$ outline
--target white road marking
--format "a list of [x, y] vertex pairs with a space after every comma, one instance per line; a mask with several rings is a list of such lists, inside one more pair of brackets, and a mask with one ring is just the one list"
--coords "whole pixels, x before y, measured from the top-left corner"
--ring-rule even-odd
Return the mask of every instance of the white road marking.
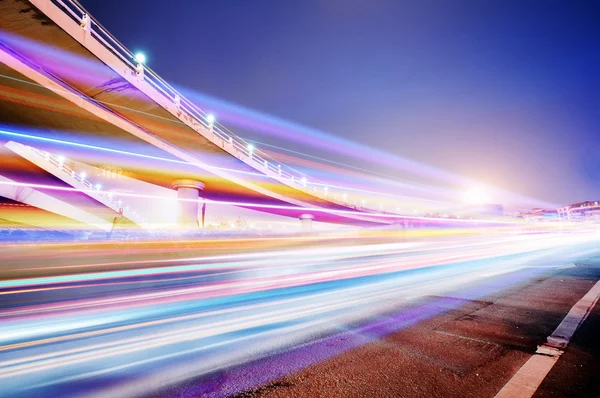
[[531, 398], [559, 358], [563, 351], [578, 328], [585, 320], [594, 307], [600, 296], [600, 281], [598, 281], [571, 309], [567, 315], [554, 331], [547, 339], [546, 343], [538, 347], [536, 353], [527, 361], [498, 393], [494, 398]]

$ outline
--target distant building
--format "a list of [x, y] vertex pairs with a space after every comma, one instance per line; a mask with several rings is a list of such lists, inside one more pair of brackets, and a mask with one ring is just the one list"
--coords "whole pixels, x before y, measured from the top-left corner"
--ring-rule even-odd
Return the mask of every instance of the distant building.
[[538, 222], [555, 221], [559, 219], [558, 210], [546, 209], [539, 208], [535, 208], [527, 212], [521, 213], [521, 217], [525, 220]]
[[584, 201], [586, 202], [581, 202], [562, 207], [557, 210], [558, 218], [562, 221], [567, 221], [572, 222], [592, 220], [600, 220], [600, 201]]

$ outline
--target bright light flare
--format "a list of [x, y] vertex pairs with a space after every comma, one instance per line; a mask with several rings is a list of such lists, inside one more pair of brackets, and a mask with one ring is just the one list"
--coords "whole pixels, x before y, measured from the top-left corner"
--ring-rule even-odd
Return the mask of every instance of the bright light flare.
[[489, 195], [481, 188], [474, 187], [469, 189], [464, 193], [463, 200], [470, 204], [483, 204], [489, 202]]
[[147, 59], [144, 53], [139, 52], [135, 54], [135, 59], [138, 63], [143, 64], [145, 64]]

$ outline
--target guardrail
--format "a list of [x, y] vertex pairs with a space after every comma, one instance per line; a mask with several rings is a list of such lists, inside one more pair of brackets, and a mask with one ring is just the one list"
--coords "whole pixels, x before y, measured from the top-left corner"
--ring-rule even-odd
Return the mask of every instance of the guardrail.
[[68, 165], [68, 159], [58, 157], [51, 153], [29, 146], [19, 144], [32, 154], [43, 159], [48, 163], [77, 182], [85, 187], [82, 191], [105, 205], [122, 214], [126, 217], [137, 222], [143, 222], [141, 215], [137, 214], [134, 209], [130, 211], [128, 206], [124, 206], [121, 200], [116, 198], [112, 193], [102, 190], [95, 186], [80, 173]]
[[339, 200], [330, 192], [325, 184], [309, 181], [308, 176], [288, 166], [282, 166], [279, 162], [258, 150], [254, 150], [251, 144], [233, 133], [224, 131], [215, 121], [211, 122], [208, 114], [186, 98], [148, 67], [135, 61], [135, 55], [106, 30], [100, 23], [93, 19], [81, 5], [75, 0], [49, 0], [65, 12], [86, 31], [109, 51], [120, 59], [129, 68], [131, 72], [135, 73], [165, 98], [177, 107], [178, 111], [182, 112], [182, 118], [189, 122], [195, 127], [202, 127], [212, 133], [214, 137], [221, 141], [221, 148], [228, 146], [236, 152], [238, 158], [258, 170], [264, 171], [266, 175], [279, 180], [297, 189], [333, 203], [358, 210], [379, 213], [394, 214], [391, 212], [383, 212], [381, 208], [372, 208], [368, 206], [356, 206], [345, 200]]

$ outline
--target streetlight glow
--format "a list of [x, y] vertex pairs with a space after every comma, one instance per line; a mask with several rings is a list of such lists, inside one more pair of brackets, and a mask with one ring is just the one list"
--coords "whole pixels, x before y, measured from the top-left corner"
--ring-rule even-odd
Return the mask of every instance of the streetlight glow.
[[145, 64], [146, 62], [146, 57], [144, 53], [140, 52], [139, 52], [135, 54], [135, 60], [140, 64]]
[[470, 204], [483, 204], [489, 201], [489, 198], [487, 194], [483, 189], [476, 187], [472, 187], [465, 192], [463, 197], [464, 201]]

